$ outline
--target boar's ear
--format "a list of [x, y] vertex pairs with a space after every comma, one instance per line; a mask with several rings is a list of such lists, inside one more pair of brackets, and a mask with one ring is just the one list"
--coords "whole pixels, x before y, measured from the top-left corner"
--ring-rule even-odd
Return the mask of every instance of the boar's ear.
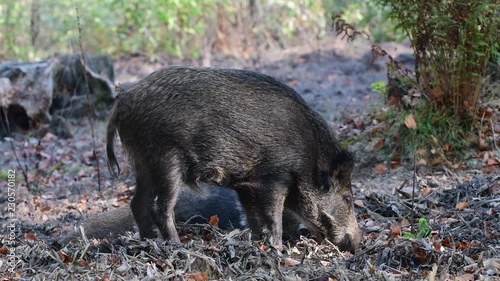
[[331, 176], [336, 178], [341, 183], [350, 178], [354, 164], [353, 156], [348, 150], [342, 149], [332, 158], [331, 172]]

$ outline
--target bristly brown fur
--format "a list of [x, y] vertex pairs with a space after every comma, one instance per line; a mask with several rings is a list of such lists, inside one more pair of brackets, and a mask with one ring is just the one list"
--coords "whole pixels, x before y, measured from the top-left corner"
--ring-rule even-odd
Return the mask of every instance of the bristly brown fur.
[[137, 172], [136, 193], [131, 203], [132, 211], [142, 237], [153, 237], [152, 224], [157, 225], [163, 237], [172, 240], [179, 240], [174, 223], [174, 207], [181, 189], [195, 186], [201, 182], [232, 187], [237, 193], [247, 217], [249, 226], [255, 234], [269, 233], [272, 243], [281, 245], [282, 233], [282, 216], [285, 208], [292, 212], [321, 238], [327, 238], [347, 250], [353, 251], [360, 244], [361, 234], [355, 218], [350, 181], [353, 163], [349, 153], [341, 147], [326, 122], [291, 88], [271, 77], [250, 71], [225, 69], [173, 67], [158, 70], [118, 95], [108, 125], [107, 144], [108, 162], [113, 173], [115, 165], [119, 169], [113, 150], [113, 140], [117, 130]]

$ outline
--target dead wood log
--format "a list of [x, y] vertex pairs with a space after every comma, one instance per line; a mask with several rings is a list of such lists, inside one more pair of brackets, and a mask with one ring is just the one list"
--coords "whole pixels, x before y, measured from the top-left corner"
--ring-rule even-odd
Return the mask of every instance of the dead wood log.
[[57, 55], [45, 61], [35, 62], [5, 62], [0, 64], [0, 138], [13, 132], [26, 131], [39, 128], [50, 123], [52, 116], [57, 115], [65, 117], [78, 117], [86, 115], [88, 108], [86, 95], [88, 90], [83, 74], [88, 74], [88, 86], [92, 107], [98, 110], [107, 108], [114, 98], [114, 72], [112, 59], [103, 55], [94, 56], [84, 55], [85, 61], [85, 67], [83, 66], [80, 54], [72, 55]]

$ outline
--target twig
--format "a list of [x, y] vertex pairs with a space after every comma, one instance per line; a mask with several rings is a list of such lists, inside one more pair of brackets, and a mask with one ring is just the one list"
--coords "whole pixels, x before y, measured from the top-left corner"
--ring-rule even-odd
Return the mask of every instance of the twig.
[[449, 169], [445, 166], [443, 166], [443, 168], [447, 174], [453, 177], [457, 180], [459, 184], [462, 184], [463, 182], [458, 175]]
[[496, 151], [500, 150], [499, 149], [499, 147], [497, 145], [497, 138], [495, 132], [495, 128], [493, 127], [495, 127], [492, 121], [490, 120], [489, 119], [493, 138], [493, 143]]
[[99, 159], [97, 156], [94, 127], [93, 114], [93, 107], [90, 98], [90, 89], [87, 74], [85, 58], [82, 45], [81, 34], [81, 28], [80, 23], [79, 12], [77, 3], [75, 3], [76, 14], [78, 27], [78, 43], [80, 50], [81, 62], [84, 70], [84, 74], [86, 89], [86, 96], [88, 107], [88, 115], [90, 123], [92, 140], [93, 150], [93, 156], [96, 162], [97, 167], [97, 172], [98, 190], [100, 193], [101, 189], [101, 183], [100, 168]]
[[411, 217], [410, 230], [412, 234], [414, 233], [413, 224], [415, 210], [414, 209], [415, 194], [416, 180], [416, 154], [414, 154], [414, 160], [413, 179], [413, 185], [412, 192]]
[[377, 241], [373, 244], [373, 245], [360, 251], [358, 251], [352, 256], [347, 259], [348, 260], [353, 260], [359, 257], [364, 255], [369, 252], [383, 244], [383, 242]]
[[401, 184], [399, 188], [396, 189], [396, 192], [400, 194], [404, 197], [406, 198], [410, 198], [411, 196], [406, 192], [402, 191], [402, 189], [408, 182], [408, 181], [406, 178], [402, 184]]

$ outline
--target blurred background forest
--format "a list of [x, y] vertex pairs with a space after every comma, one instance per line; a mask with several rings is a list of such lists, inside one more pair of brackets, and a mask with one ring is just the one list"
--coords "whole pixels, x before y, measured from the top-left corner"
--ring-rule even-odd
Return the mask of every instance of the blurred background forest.
[[330, 28], [332, 15], [342, 13], [345, 20], [371, 35], [375, 42], [395, 40], [397, 36], [393, 31], [394, 24], [386, 19], [387, 8], [376, 7], [376, 1], [357, 0], [353, 1], [341, 0], [322, 1], [314, 0], [242, 0], [235, 1], [217, 0], [183, 1], [179, 0], [140, 0], [122, 1], [114, 0], [64, 1], [46, 0], [42, 1], [6, 0], [0, 3], [0, 53], [3, 58], [23, 60], [37, 60], [50, 55], [54, 52], [73, 53], [77, 49], [78, 35], [76, 4], [78, 9], [83, 47], [86, 52], [116, 55], [124, 52], [152, 54], [161, 53], [182, 57], [199, 57], [208, 46], [213, 46], [219, 51], [231, 54], [240, 54], [247, 57], [253, 54], [255, 48], [265, 49], [271, 47], [285, 48], [301, 43], [323, 38]]
[[[499, 3], [495, 0], [482, 1], [468, 0], [453, 1], [339, 0], [208, 0], [192, 1], [170, 0], [134, 0], [46, 1], [6, 0], [0, 4], [0, 59], [14, 61], [35, 61], [49, 58], [55, 54], [71, 54], [83, 52], [90, 54], [101, 54], [127, 61], [127, 56], [142, 56], [152, 63], [167, 64], [165, 58], [178, 58], [183, 64], [191, 62], [196, 65], [211, 66], [212, 55], [222, 60], [233, 59], [245, 61], [247, 65], [265, 64], [264, 55], [294, 47], [316, 51], [321, 40], [330, 37], [334, 31], [347, 41], [359, 36], [368, 39], [362, 43], [366, 48], [372, 46], [371, 54], [363, 54], [362, 60], [369, 71], [376, 58], [386, 57], [387, 66], [378, 69], [387, 69], [386, 80], [373, 80], [372, 73], [360, 74], [360, 70], [354, 71], [360, 79], [370, 76], [363, 86], [385, 98], [386, 105], [393, 107], [385, 121], [394, 120], [389, 127], [395, 128], [396, 136], [390, 134], [383, 137], [390, 143], [388, 155], [397, 150], [410, 159], [420, 148], [430, 152], [437, 145], [445, 155], [447, 151], [459, 151], [472, 145], [482, 148], [497, 147], [495, 136], [475, 133], [483, 130], [478, 119], [492, 116], [491, 106], [480, 106], [481, 98], [495, 101], [498, 94], [498, 71], [500, 67], [499, 44]], [[398, 47], [388, 51], [379, 46], [381, 42], [405, 40], [412, 45], [413, 53], [405, 67], [391, 56]], [[403, 123], [413, 117], [421, 126], [411, 128]], [[301, 89], [297, 81], [288, 82], [303, 94], [311, 89]], [[339, 66], [340, 60], [332, 60], [330, 64]], [[348, 83], [348, 79], [344, 79], [334, 84]], [[352, 50], [360, 52], [358, 46], [352, 45]], [[490, 122], [489, 128], [496, 128], [494, 122]], [[339, 47], [338, 43], [330, 43], [333, 47]], [[325, 97], [330, 98], [334, 88]], [[108, 84], [114, 84], [112, 76]]]

